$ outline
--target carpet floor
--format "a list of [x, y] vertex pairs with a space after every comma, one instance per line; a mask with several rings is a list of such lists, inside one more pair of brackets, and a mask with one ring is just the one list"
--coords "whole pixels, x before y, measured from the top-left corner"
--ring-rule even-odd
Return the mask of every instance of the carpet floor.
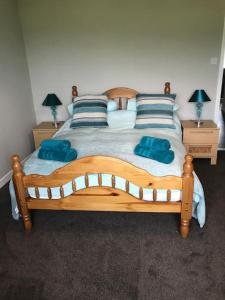
[[11, 219], [10, 200], [7, 185], [0, 190], [0, 299], [43, 300], [48, 299], [65, 300], [69, 299], [124, 300], [132, 299], [145, 300], [177, 299], [192, 300], [216, 300], [225, 299], [225, 152], [220, 152], [217, 166], [211, 166], [208, 160], [195, 160], [195, 169], [203, 185], [205, 192], [207, 212], [206, 225], [201, 230], [196, 220], [192, 219], [189, 239], [183, 240], [178, 233], [179, 219], [177, 215], [169, 214], [114, 213], [37, 211], [32, 213], [33, 227], [31, 234], [24, 234], [22, 222]]

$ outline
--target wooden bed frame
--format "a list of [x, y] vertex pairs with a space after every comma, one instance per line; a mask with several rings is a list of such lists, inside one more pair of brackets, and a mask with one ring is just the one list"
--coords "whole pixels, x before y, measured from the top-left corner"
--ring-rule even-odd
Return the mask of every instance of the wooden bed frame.
[[[34, 209], [97, 211], [143, 212], [152, 212], [179, 213], [181, 217], [180, 226], [181, 237], [186, 238], [189, 233], [189, 225], [192, 214], [193, 188], [194, 185], [192, 155], [186, 155], [183, 167], [183, 173], [181, 177], [173, 176], [165, 176], [157, 177], [150, 174], [146, 171], [118, 158], [103, 156], [91, 156], [82, 158], [74, 161], [55, 171], [49, 175], [25, 175], [18, 155], [12, 155], [13, 179], [17, 200], [18, 207], [24, 223], [25, 230], [30, 232], [32, 225], [30, 211]], [[136, 95], [137, 91], [127, 88], [115, 88], [104, 92], [111, 99], [122, 97], [129, 99]], [[121, 177], [126, 180], [126, 191], [117, 189], [115, 183], [115, 176]], [[153, 201], [143, 201], [143, 188], [149, 188], [153, 189]], [[85, 189], [76, 191], [75, 179], [80, 176], [85, 176]], [[102, 174], [112, 174], [112, 187], [107, 187], [102, 185]], [[89, 174], [98, 174], [98, 187], [89, 187]], [[137, 198], [129, 193], [129, 185], [131, 182], [139, 187], [139, 197]], [[171, 201], [171, 190], [180, 190], [182, 195], [180, 201], [176, 202]], [[72, 182], [73, 193], [65, 198], [64, 193], [63, 185], [69, 182]], [[167, 190], [167, 201], [160, 201], [157, 196], [157, 189], [163, 189]], [[60, 186], [60, 200], [52, 199], [51, 188]], [[43, 187], [47, 188], [48, 194], [48, 199], [41, 199], [39, 193], [39, 187]], [[35, 190], [36, 199], [29, 197], [27, 191], [32, 186]], [[166, 82], [164, 90], [165, 95], [170, 93], [170, 84]], [[72, 96], [78, 95], [75, 85], [72, 89]]]

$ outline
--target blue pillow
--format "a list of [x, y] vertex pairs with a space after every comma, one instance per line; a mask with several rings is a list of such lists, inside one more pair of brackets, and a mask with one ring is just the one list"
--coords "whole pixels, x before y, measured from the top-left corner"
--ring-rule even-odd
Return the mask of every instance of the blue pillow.
[[135, 128], [139, 129], [150, 128], [168, 128], [175, 129], [174, 121], [173, 119], [173, 115], [174, 99], [172, 95], [167, 95], [163, 94], [163, 96], [157, 96], [160, 94], [139, 94], [137, 97], [137, 116], [136, 121]]
[[[137, 105], [136, 107], [137, 103], [136, 98], [133, 98], [129, 100], [127, 106], [127, 110], [133, 111], [137, 111]], [[174, 112], [178, 111], [180, 107], [178, 104], [174, 104], [173, 109]], [[172, 97], [173, 99], [173, 96], [177, 97], [175, 96], [177, 95], [172, 95], [171, 99]]]
[[136, 95], [136, 98], [147, 97], [159, 97], [157, 98], [165, 97], [170, 98], [174, 100], [176, 99], [176, 94], [156, 94], [144, 93], [140, 93]]
[[[108, 111], [113, 111], [118, 110], [118, 104], [117, 102], [113, 100], [109, 100], [107, 103], [107, 111], [110, 112]], [[73, 116], [73, 106], [74, 104], [72, 103], [68, 105], [67, 108], [68, 112], [70, 116]], [[136, 104], [135, 102], [135, 106], [136, 108]]]
[[73, 117], [70, 126], [70, 128], [93, 127], [106, 127], [108, 126], [107, 121], [107, 99], [105, 96], [91, 95], [85, 95], [87, 96], [77, 97], [76, 98], [72, 100], [74, 101], [73, 106]]
[[107, 117], [107, 122], [110, 128], [118, 128], [129, 129], [134, 128], [135, 124], [136, 117], [136, 113], [135, 111], [121, 110], [116, 110], [118, 111], [114, 111], [108, 112]]

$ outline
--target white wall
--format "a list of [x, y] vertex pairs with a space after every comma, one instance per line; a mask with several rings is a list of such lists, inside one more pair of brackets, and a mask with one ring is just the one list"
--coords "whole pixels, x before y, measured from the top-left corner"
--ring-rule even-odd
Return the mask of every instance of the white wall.
[[[0, 39], [1, 43], [0, 50], [0, 178], [8, 172], [11, 168], [10, 156], [15, 153], [21, 154], [21, 158], [25, 158], [32, 150], [32, 128], [36, 121], [33, 105], [31, 89], [26, 59], [23, 39], [18, 16], [16, 1], [12, 0], [0, 0]], [[4, 181], [0, 180], [0, 187]]]
[[[159, 1], [141, 0], [132, 1], [128, 0], [40, 0], [36, 1], [24, 0], [18, 0], [28, 59], [36, 115], [38, 121], [50, 119], [50, 111], [40, 105], [48, 92], [55, 92], [65, 105], [70, 102], [71, 88], [73, 84], [78, 85], [80, 93], [95, 92], [103, 92], [109, 88], [117, 86], [126, 86], [134, 88], [140, 91], [161, 92], [164, 81], [171, 81], [173, 91], [177, 93], [177, 102], [181, 105], [180, 116], [184, 118], [195, 118], [194, 106], [187, 101], [195, 89], [204, 88], [213, 101], [205, 105], [203, 118], [213, 118], [215, 105], [218, 71], [218, 65], [210, 65], [210, 58], [220, 58], [224, 11], [224, 1], [220, 0]], [[65, 119], [67, 115], [65, 107], [59, 107], [59, 119]]]

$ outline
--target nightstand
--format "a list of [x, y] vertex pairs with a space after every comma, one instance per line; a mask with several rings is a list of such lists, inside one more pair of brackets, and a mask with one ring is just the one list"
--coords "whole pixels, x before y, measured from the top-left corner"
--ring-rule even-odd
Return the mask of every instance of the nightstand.
[[58, 126], [59, 127], [55, 128], [52, 122], [43, 122], [33, 128], [33, 134], [35, 146], [35, 149], [37, 149], [40, 145], [42, 141], [46, 139], [50, 139], [62, 126], [65, 123], [63, 122], [59, 122]]
[[219, 134], [219, 129], [213, 121], [209, 120], [203, 120], [203, 124], [198, 128], [194, 121], [181, 121], [183, 129], [183, 143], [186, 149], [187, 153], [190, 153], [193, 157], [204, 158], [211, 158], [211, 164], [216, 164], [217, 158], [217, 153]]

